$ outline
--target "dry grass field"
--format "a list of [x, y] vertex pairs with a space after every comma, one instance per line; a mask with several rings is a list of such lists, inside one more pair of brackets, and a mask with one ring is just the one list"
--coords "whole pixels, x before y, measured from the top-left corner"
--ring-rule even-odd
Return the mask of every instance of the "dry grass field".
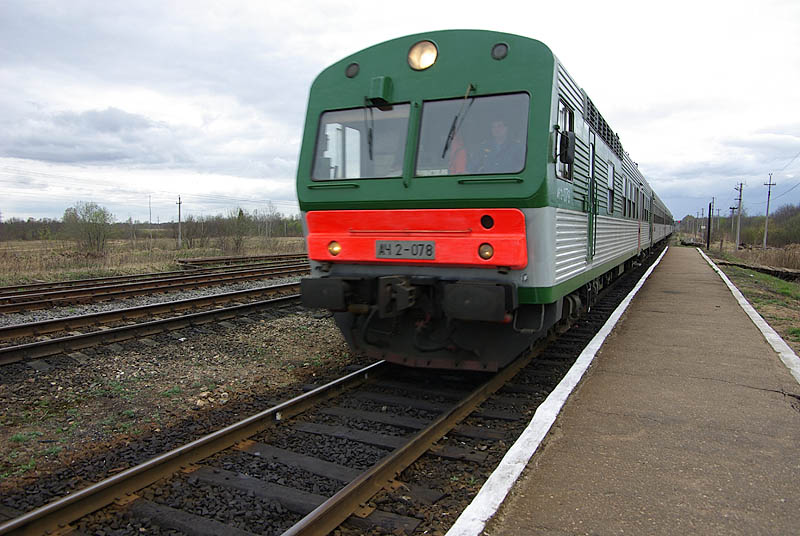
[[787, 268], [800, 269], [800, 244], [792, 244], [782, 248], [767, 248], [766, 250], [758, 248], [746, 249], [741, 249], [736, 252], [731, 252], [733, 257], [737, 258], [748, 264]]
[[[782, 248], [769, 247], [765, 250], [758, 246], [752, 246], [744, 248], [734, 249], [732, 242], [726, 241], [721, 246], [719, 242], [712, 242], [710, 252], [718, 258], [729, 261], [752, 265], [757, 265], [784, 268], [800, 269], [800, 244], [790, 244]], [[684, 240], [690, 242], [694, 241], [696, 245], [700, 246], [705, 250], [704, 242], [697, 242], [697, 238], [687, 234], [678, 234], [675, 240], [677, 244]]]
[[208, 247], [178, 250], [175, 240], [166, 238], [149, 239], [143, 238], [110, 241], [106, 255], [102, 257], [88, 255], [78, 250], [73, 242], [48, 240], [38, 241], [0, 242], [0, 286], [67, 279], [78, 279], [113, 275], [176, 270], [175, 258], [209, 257], [225, 255], [257, 255], [299, 253], [305, 252], [304, 240], [299, 237], [276, 238], [248, 237], [240, 252], [233, 253], [227, 249], [225, 243], [212, 243]]

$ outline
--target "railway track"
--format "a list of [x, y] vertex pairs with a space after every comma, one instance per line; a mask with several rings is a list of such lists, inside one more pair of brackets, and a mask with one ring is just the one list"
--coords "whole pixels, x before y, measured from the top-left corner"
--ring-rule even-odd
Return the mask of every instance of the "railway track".
[[195, 274], [183, 274], [179, 276], [167, 277], [139, 281], [104, 284], [93, 286], [68, 289], [51, 289], [38, 292], [0, 296], [0, 313], [12, 313], [61, 306], [119, 299], [133, 296], [220, 285], [249, 280], [302, 276], [308, 272], [308, 263], [294, 263], [288, 265], [238, 269], [230, 271]]
[[[478, 485], [524, 426], [538, 405], [558, 383], [584, 347], [639, 278], [622, 278], [588, 313], [555, 341], [541, 345], [495, 375], [407, 369], [380, 362], [184, 445], [1, 525], [0, 534], [41, 534], [47, 530], [76, 528], [82, 533], [136, 534], [153, 530], [176, 530], [186, 534], [326, 534], [338, 527], [343, 534], [366, 532], [400, 534], [446, 529], [458, 513], [447, 520], [441, 510], [451, 511], [454, 491], [447, 488], [447, 479], [477, 475]], [[448, 504], [437, 510], [440, 501]]]
[[[288, 302], [298, 302], [299, 283], [285, 284], [149, 305], [11, 326], [0, 327], [0, 341], [5, 341], [67, 331], [73, 332], [60, 337], [0, 347], [0, 366], [28, 359], [37, 359], [61, 353], [72, 352], [101, 344], [108, 344], [170, 331], [189, 326], [224, 320]], [[167, 314], [174, 316], [142, 322], [133, 322], [138, 319], [151, 317]], [[203, 307], [213, 307], [213, 309], [185, 314], [176, 314], [185, 311], [191, 311]], [[217, 307], [223, 303], [246, 301], [246, 303], [225, 307]], [[85, 333], [73, 333], [76, 329], [102, 327]], [[113, 327], [105, 327], [109, 324], [119, 324]]]
[[[325, 534], [352, 516], [350, 523], [362, 529], [391, 528], [411, 532], [420, 523], [412, 518], [361, 505], [386, 485], [406, 489], [420, 500], [434, 500], [442, 494], [420, 485], [411, 485], [395, 480], [395, 476], [427, 451], [438, 458], [481, 462], [486, 456], [458, 446], [440, 446], [431, 452], [432, 445], [449, 432], [466, 437], [503, 437], [480, 427], [457, 425], [529, 360], [530, 355], [502, 372], [477, 382], [468, 377], [459, 379], [461, 389], [452, 389], [443, 397], [439, 386], [428, 384], [428, 389], [420, 389], [419, 373], [401, 374], [398, 367], [380, 362], [176, 449], [0, 526], [0, 534], [38, 533], [73, 522], [102, 506], [117, 504], [107, 516], [116, 518], [121, 508], [135, 516], [142, 516], [166, 528], [194, 534], [243, 534], [250, 533], [141, 497], [145, 495], [162, 496], [158, 488], [133, 495], [164, 477], [171, 477], [166, 486], [174, 491], [181, 485], [189, 492], [199, 484], [212, 494], [215, 487], [224, 486], [264, 502], [262, 510], [277, 502], [294, 515], [286, 516], [295, 523], [285, 529], [285, 534]], [[241, 475], [214, 465], [195, 465], [220, 453], [227, 456], [249, 455], [300, 469], [316, 477], [342, 482], [341, 488], [330, 497]], [[363, 442], [376, 450], [393, 449], [367, 470], [361, 471], [285, 448], [294, 432]], [[290, 419], [312, 408], [317, 408], [318, 415], [348, 420], [375, 419], [413, 431], [405, 435], [382, 434], [345, 426]], [[352, 409], [351, 405], [390, 404], [401, 404], [392, 412], [374, 412]], [[405, 404], [438, 416], [432, 419], [409, 418], [402, 415]], [[271, 437], [266, 444], [260, 435], [271, 428]], [[384, 393], [388, 390], [406, 393], [392, 397]], [[394, 379], [389, 382], [374, 381], [389, 375]], [[484, 410], [480, 414], [493, 419], [492, 412]], [[430, 402], [429, 398], [446, 398], [444, 402]], [[323, 404], [335, 397], [335, 404]], [[494, 415], [504, 420], [508, 415]]]
[[20, 285], [15, 285], [0, 287], [0, 299], [19, 295], [32, 294], [53, 290], [86, 288], [131, 282], [139, 282], [162, 279], [172, 277], [182, 277], [190, 273], [194, 275], [209, 273], [220, 273], [229, 272], [246, 268], [259, 268], [278, 267], [307, 263], [307, 255], [289, 255], [277, 258], [271, 257], [260, 259], [256, 262], [231, 266], [218, 266], [203, 268], [182, 269], [174, 271], [112, 276], [97, 278], [56, 281], [52, 282], [43, 282]]
[[274, 260], [293, 260], [298, 261], [303, 260], [307, 260], [307, 255], [303, 254], [287, 254], [283, 255], [259, 255], [243, 257], [239, 256], [213, 257], [194, 258], [176, 259], [176, 263], [186, 268], [195, 268], [203, 266], [238, 265], [255, 262]]

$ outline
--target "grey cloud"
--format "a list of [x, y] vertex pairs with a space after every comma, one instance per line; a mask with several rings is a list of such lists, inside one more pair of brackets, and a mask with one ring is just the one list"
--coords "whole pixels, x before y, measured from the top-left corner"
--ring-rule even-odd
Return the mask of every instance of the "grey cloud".
[[51, 5], [26, 2], [5, 2], [0, 8], [0, 35], [15, 46], [0, 47], [0, 59], [5, 66], [22, 67], [33, 64], [43, 69], [66, 73], [91, 83], [109, 83], [140, 85], [188, 95], [201, 92], [232, 96], [241, 102], [255, 106], [266, 113], [288, 120], [301, 118], [307, 94], [287, 89], [308, 86], [321, 65], [295, 53], [290, 43], [278, 37], [273, 38], [254, 27], [247, 31], [201, 27], [185, 20], [184, 4], [167, 5], [159, 3], [140, 5], [103, 4], [74, 2], [59, 10]]
[[[260, 178], [266, 177], [292, 179], [296, 168], [297, 141], [288, 141], [270, 130], [263, 118], [249, 117], [245, 120], [227, 117], [222, 118], [226, 123], [236, 122], [238, 131], [231, 132], [224, 128], [221, 133], [213, 134], [203, 126], [172, 125], [112, 107], [103, 110], [71, 111], [49, 113], [28, 104], [26, 111], [15, 110], [7, 114], [0, 113], [0, 156], [56, 163], [90, 164], [107, 166], [118, 165], [148, 169], [190, 169], [203, 172], [229, 174], [245, 177]], [[232, 151], [225, 146], [230, 143], [245, 148]]]
[[111, 133], [156, 128], [155, 123], [142, 116], [129, 113], [110, 107], [105, 110], [89, 110], [78, 114], [71, 112], [60, 113], [54, 116], [54, 123], [68, 127], [77, 127], [83, 130]]
[[6, 134], [0, 134], [0, 156], [64, 163], [115, 163], [144, 164], [187, 163], [190, 159], [171, 130], [165, 125], [158, 124], [142, 116], [128, 113], [115, 108], [108, 108], [104, 110], [91, 110], [79, 113], [71, 112], [48, 113], [32, 112], [25, 117], [19, 117], [0, 122]]

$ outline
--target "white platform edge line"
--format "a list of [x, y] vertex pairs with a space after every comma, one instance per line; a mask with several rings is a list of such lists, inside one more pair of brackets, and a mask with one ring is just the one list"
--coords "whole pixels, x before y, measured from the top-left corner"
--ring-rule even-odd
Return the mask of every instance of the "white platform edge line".
[[511, 447], [470, 504], [462, 513], [445, 536], [477, 536], [482, 532], [486, 524], [495, 514], [509, 492], [551, 428], [568, 397], [577, 385], [594, 358], [597, 352], [645, 281], [660, 262], [668, 249], [667, 247], [615, 310], [594, 338], [590, 341], [562, 380], [537, 409], [529, 424], [517, 440]]
[[760, 315], [747, 300], [739, 290], [719, 267], [699, 248], [696, 249], [717, 273], [725, 283], [744, 311], [761, 332], [766, 340], [778, 354], [780, 358], [797, 382], [800, 383], [800, 359], [788, 345], [780, 336]]

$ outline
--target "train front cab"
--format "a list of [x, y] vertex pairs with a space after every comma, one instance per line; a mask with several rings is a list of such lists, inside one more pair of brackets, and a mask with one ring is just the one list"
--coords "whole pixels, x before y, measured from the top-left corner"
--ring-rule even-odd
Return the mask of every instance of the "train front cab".
[[[571, 167], [576, 149], [582, 159], [587, 144], [560, 115], [563, 79], [569, 79], [547, 47], [534, 40], [492, 32], [446, 31], [397, 39], [360, 52], [326, 69], [313, 84], [298, 171], [298, 189], [313, 277], [302, 282], [305, 305], [331, 309], [350, 345], [371, 355], [415, 366], [491, 370], [501, 367], [560, 320], [575, 314], [652, 239], [649, 225], [644, 242], [639, 239], [643, 222], [621, 217], [613, 203], [603, 221], [577, 181], [556, 176], [556, 170]], [[464, 155], [467, 147], [490, 150], [482, 137], [501, 115], [520, 149], [504, 160]], [[409, 68], [413, 51], [421, 44], [442, 54], [423, 69]], [[604, 237], [616, 241], [621, 227], [625, 228], [624, 245], [599, 242]], [[572, 106], [579, 111], [581, 90], [574, 85]], [[610, 174], [610, 195], [621, 176]], [[598, 189], [589, 189], [590, 197], [598, 197]], [[608, 195], [618, 205], [621, 196]]]

